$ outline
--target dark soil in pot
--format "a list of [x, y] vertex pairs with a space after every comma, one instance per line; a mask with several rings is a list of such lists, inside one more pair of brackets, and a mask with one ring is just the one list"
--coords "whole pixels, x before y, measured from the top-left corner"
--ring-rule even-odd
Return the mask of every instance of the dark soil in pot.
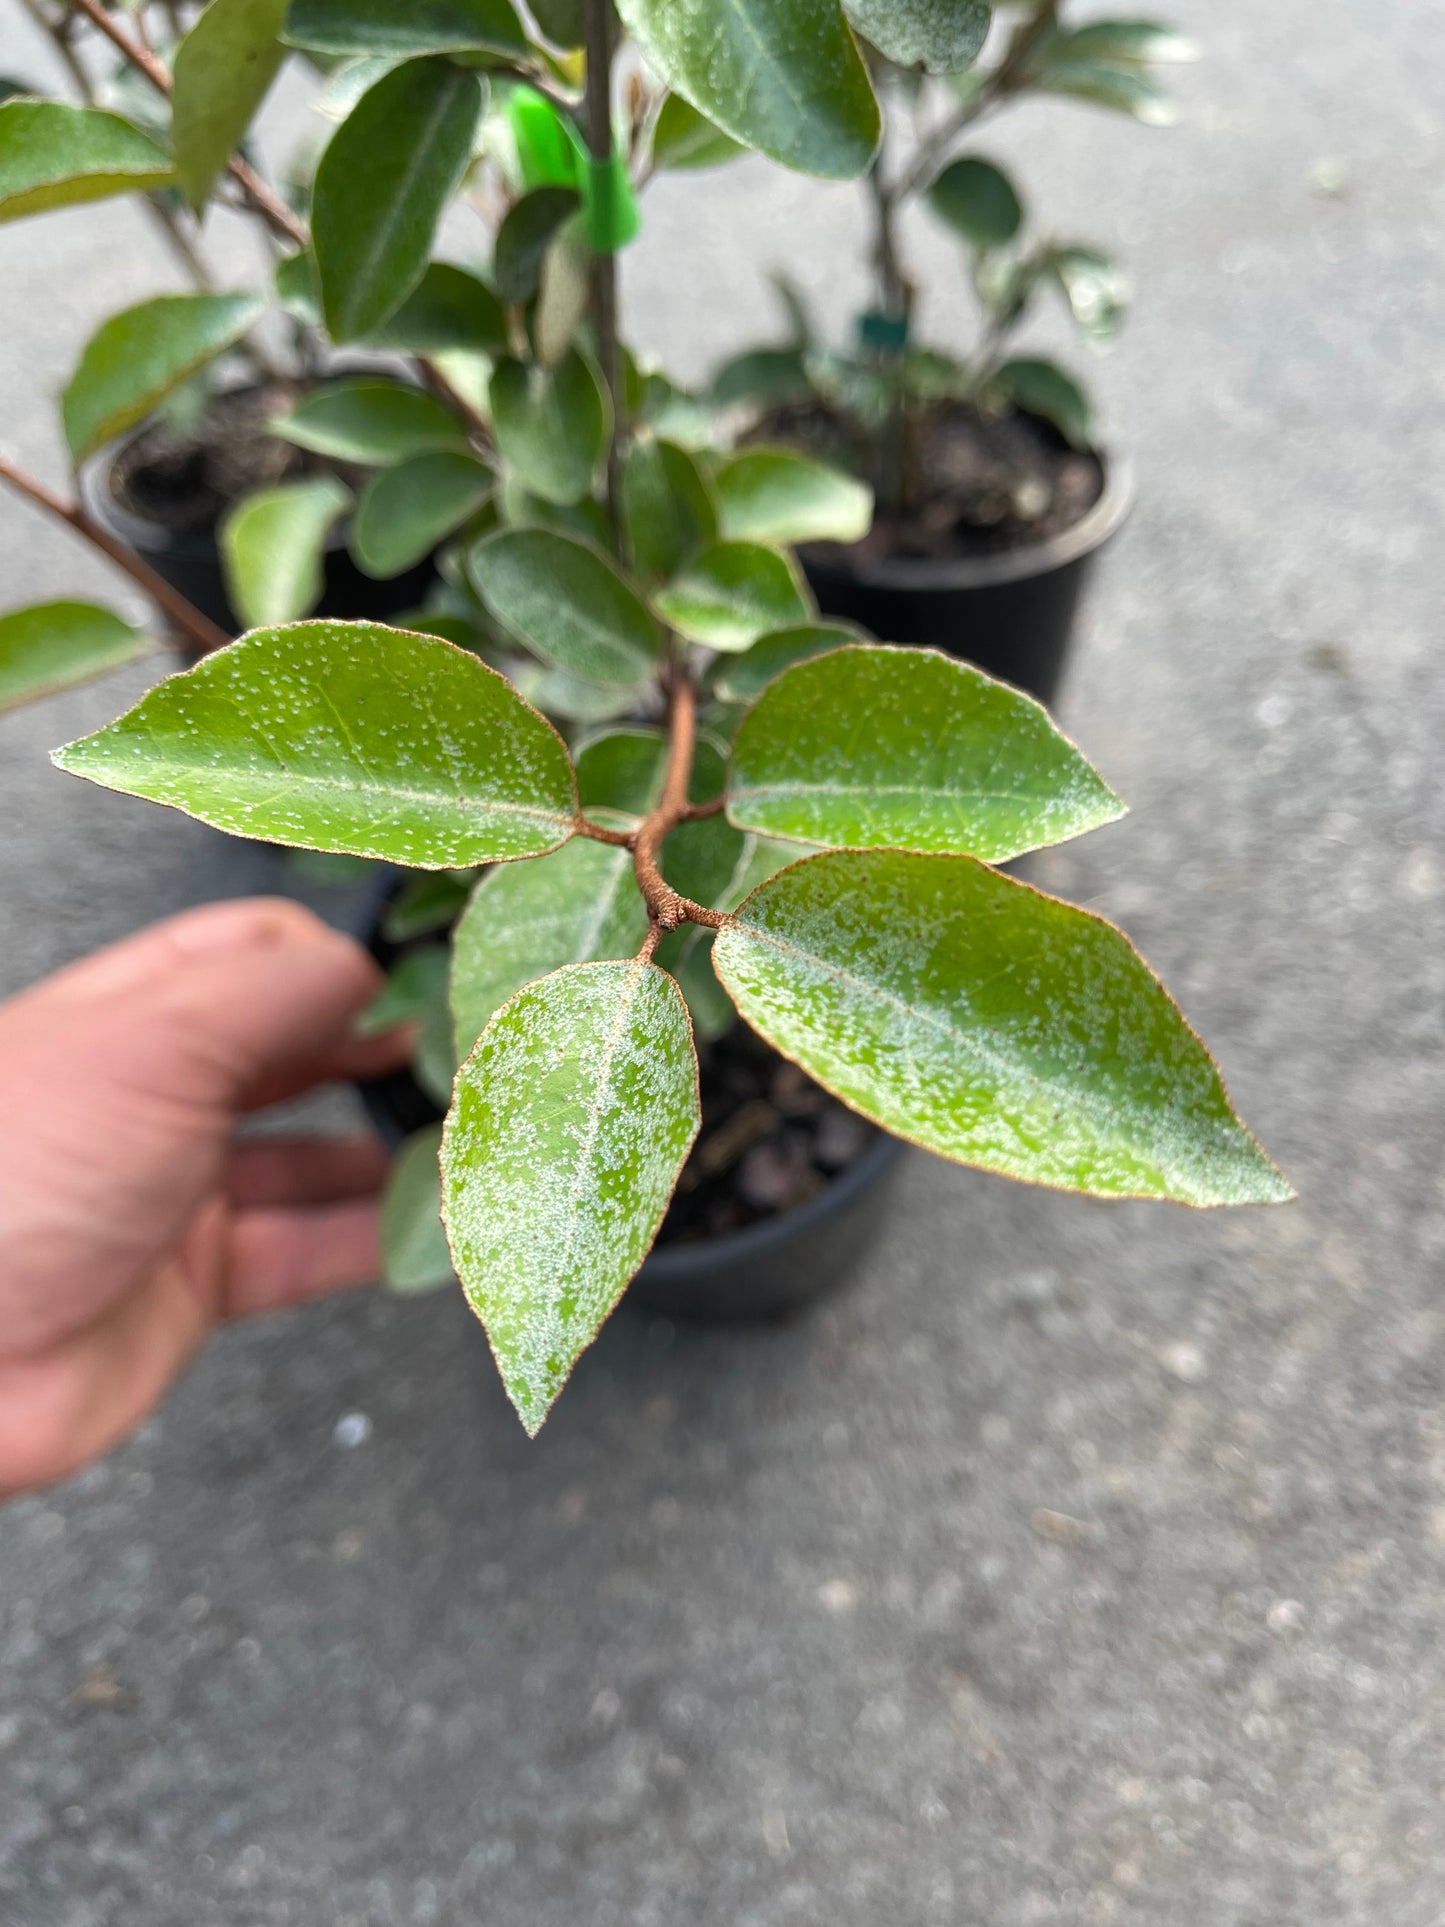
[[[784, 1316], [839, 1288], [882, 1228], [885, 1202], [881, 1181], [896, 1163], [901, 1144], [839, 1103], [740, 1022], [720, 1040], [698, 1043], [702, 1124], [652, 1253], [628, 1291], [628, 1303], [680, 1321], [745, 1322]], [[382, 1135], [393, 1143], [440, 1118], [439, 1106], [406, 1072], [360, 1086], [363, 1101]], [[372, 953], [387, 967], [402, 953], [372, 928], [367, 934]]]
[[[823, 543], [809, 551], [829, 560], [845, 555], [860, 565], [896, 560], [954, 561], [994, 555], [1045, 543], [1079, 523], [1104, 493], [1104, 466], [1095, 453], [1076, 450], [1046, 421], [1014, 409], [994, 416], [957, 402], [909, 421], [906, 442], [906, 500], [895, 513], [882, 506], [868, 535], [846, 549]], [[781, 440], [867, 473], [866, 452], [850, 446], [846, 425], [821, 405], [799, 405], [771, 416], [765, 439]]]
[[[278, 381], [228, 390], [213, 397], [196, 426], [184, 430], [155, 420], [104, 453], [85, 473], [82, 482], [90, 511], [230, 635], [244, 628], [228, 600], [217, 542], [217, 527], [231, 505], [253, 492], [322, 472], [336, 475], [356, 493], [369, 472], [295, 447], [270, 433], [269, 419], [293, 406], [307, 388], [300, 382]], [[384, 582], [365, 576], [347, 554], [344, 524], [333, 531], [324, 562], [324, 595], [314, 614], [331, 618], [385, 620], [419, 604], [436, 576], [430, 560]]]
[[[961, 404], [952, 404], [911, 421], [907, 451], [910, 491], [899, 513], [880, 512], [869, 535], [855, 545], [811, 544], [800, 555], [823, 614], [857, 622], [884, 641], [940, 648], [1052, 704], [1062, 679], [1078, 603], [1096, 552], [1122, 522], [1132, 496], [1127, 471], [1096, 453], [1074, 450], [1049, 423], [1017, 410], [993, 417]], [[785, 442], [866, 473], [862, 450], [850, 446], [846, 424], [818, 405], [779, 410], [763, 425], [758, 438]]]

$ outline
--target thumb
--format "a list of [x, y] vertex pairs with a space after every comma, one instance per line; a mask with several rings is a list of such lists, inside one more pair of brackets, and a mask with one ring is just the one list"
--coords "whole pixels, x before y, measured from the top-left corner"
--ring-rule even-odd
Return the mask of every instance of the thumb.
[[356, 1016], [375, 993], [381, 973], [359, 946], [305, 909], [284, 899], [256, 898], [216, 904], [181, 914], [66, 970], [19, 1002], [45, 1002], [78, 1047], [103, 1038], [102, 1062], [109, 1079], [130, 1090], [149, 1089], [177, 1104], [231, 1113], [276, 1086], [287, 1084], [300, 1066], [324, 1063], [342, 1049]]

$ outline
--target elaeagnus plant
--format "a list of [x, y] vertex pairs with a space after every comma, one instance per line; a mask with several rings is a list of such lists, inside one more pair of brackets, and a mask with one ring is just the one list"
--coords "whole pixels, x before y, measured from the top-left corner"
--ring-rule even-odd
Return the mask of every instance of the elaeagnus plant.
[[[1025, 197], [1006, 170], [973, 146], [980, 126], [1016, 102], [1046, 97], [1081, 101], [1157, 127], [1171, 123], [1175, 112], [1155, 73], [1158, 66], [1195, 57], [1193, 47], [1166, 24], [1135, 18], [1071, 18], [1065, 0], [955, 0], [926, 11], [879, 2], [851, 8], [856, 23], [871, 38], [868, 61], [885, 113], [886, 133], [867, 171], [869, 236], [872, 294], [846, 345], [828, 343], [793, 284], [782, 283], [792, 329], [786, 342], [740, 354], [719, 371], [714, 390], [719, 403], [763, 412], [811, 411], [796, 427], [849, 460], [873, 484], [881, 514], [891, 519], [927, 510], [931, 429], [941, 414], [964, 408], [995, 418], [1015, 408], [1048, 421], [1076, 449], [1089, 449], [1095, 435], [1095, 413], [1086, 386], [1067, 368], [1016, 346], [1040, 299], [1059, 298], [1082, 340], [1097, 347], [1113, 339], [1127, 307], [1128, 286], [1117, 262], [1095, 244], [1055, 235], [1030, 218]], [[974, 295], [974, 315], [951, 323], [944, 341], [920, 340], [916, 318], [918, 284], [908, 265], [901, 220], [917, 204], [959, 244]], [[1027, 522], [1037, 476], [1016, 477], [1014, 510]]]
[[[162, 682], [116, 722], [56, 752], [61, 768], [241, 835], [399, 866], [412, 904], [467, 890], [452, 940], [445, 1132], [404, 1155], [394, 1232], [411, 1257], [442, 1206], [450, 1255], [525, 1426], [532, 1434], [648, 1252], [700, 1124], [694, 1028], [711, 1035], [738, 1016], [865, 1118], [951, 1159], [1071, 1191], [1207, 1205], [1281, 1200], [1289, 1188], [1233, 1111], [1212, 1059], [1155, 977], [1117, 929], [995, 867], [1119, 816], [1119, 800], [1037, 704], [961, 663], [822, 625], [787, 546], [804, 535], [855, 535], [868, 521], [867, 490], [818, 464], [775, 450], [714, 451], [683, 396], [637, 367], [618, 337], [616, 255], [637, 224], [635, 188], [654, 167], [724, 138], [819, 175], [861, 175], [878, 151], [880, 111], [859, 35], [948, 18], [939, 0], [619, 0], [631, 47], [624, 87], [610, 0], [536, 0], [526, 19], [505, 0], [293, 0], [289, 8], [211, 0], [166, 68], [106, 14], [107, 30], [174, 103], [169, 149], [140, 150], [132, 129], [70, 116], [6, 156], [0, 183], [24, 211], [180, 178], [198, 203], [221, 182], [286, 232], [283, 292], [335, 346], [381, 343], [420, 366], [340, 383], [301, 403], [285, 430], [373, 467], [350, 539], [390, 559], [448, 537], [438, 601], [408, 628], [309, 620], [261, 626]], [[280, 205], [234, 150], [270, 73], [292, 45], [335, 64], [332, 99], [354, 99], [319, 160], [308, 222]], [[223, 325], [130, 326], [85, 358], [65, 404], [73, 450], [152, 405], [163, 382], [251, 324], [250, 300]], [[489, 273], [437, 269], [437, 222], [457, 191], [501, 214]], [[25, 616], [35, 652], [57, 651], [76, 633], [63, 612]], [[281, 512], [258, 581], [295, 566], [295, 529]]]

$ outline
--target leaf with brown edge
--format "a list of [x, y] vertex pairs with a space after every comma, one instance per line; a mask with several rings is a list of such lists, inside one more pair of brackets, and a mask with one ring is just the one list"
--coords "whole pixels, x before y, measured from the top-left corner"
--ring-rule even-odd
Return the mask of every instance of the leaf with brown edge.
[[442, 1147], [444, 1213], [452, 1255], [469, 1301], [484, 1324], [507, 1391], [529, 1435], [535, 1436], [582, 1351], [591, 1343], [650, 1249], [700, 1123], [696, 1060], [686, 1007], [674, 981], [652, 964], [636, 960], [572, 965], [526, 987], [494, 1015], [458, 1076]]
[[756, 889], [714, 941], [714, 969], [746, 1020], [833, 1093], [881, 1126], [948, 1158], [1034, 1183], [1106, 1197], [1166, 1199], [1197, 1206], [1283, 1201], [1291, 1188], [1233, 1111], [1214, 1061], [1161, 984], [1121, 932], [1106, 922], [964, 857], [868, 851], [826, 853], [791, 866]]

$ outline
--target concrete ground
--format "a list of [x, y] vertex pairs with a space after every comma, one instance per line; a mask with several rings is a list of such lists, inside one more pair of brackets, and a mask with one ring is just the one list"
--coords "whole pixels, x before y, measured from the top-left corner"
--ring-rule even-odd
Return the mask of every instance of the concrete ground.
[[[0, 1918], [7, 1927], [786, 1927], [1095, 1927], [1437, 1927], [1445, 1917], [1445, 1254], [1441, 594], [1445, 16], [1433, 0], [1220, 0], [1181, 22], [1206, 43], [1178, 131], [1139, 131], [1067, 104], [1028, 110], [986, 145], [1015, 157], [1051, 225], [1120, 245], [1138, 278], [1137, 316], [1098, 378], [1113, 433], [1138, 461], [1141, 505], [1097, 582], [1065, 708], [1068, 722], [1135, 813], [1046, 862], [1046, 880], [1122, 921], [1218, 1050], [1237, 1101], [1301, 1191], [1290, 1209], [1205, 1216], [1047, 1196], [911, 1155], [884, 1244], [851, 1293], [789, 1330], [692, 1335], [620, 1315], [588, 1357], [537, 1445], [525, 1442], [459, 1298], [355, 1298], [224, 1336], [142, 1433], [103, 1466], [0, 1514]], [[43, 751], [116, 712], [144, 683], [137, 673], [0, 725], [0, 981], [8, 989], [179, 904], [271, 883], [273, 859], [51, 772]], [[856, 282], [857, 198], [749, 166], [660, 196], [627, 277], [640, 339], [694, 370], [767, 320], [759, 270], [786, 263], [844, 315]], [[165, 260], [133, 214], [114, 205], [0, 232], [4, 439], [55, 473], [52, 392], [99, 314], [170, 282]], [[15, 503], [3, 508], [4, 604], [102, 586], [104, 571]], [[963, 302], [947, 249], [918, 237], [941, 333]], [[14, 0], [3, 0], [4, 66], [40, 70]]]

